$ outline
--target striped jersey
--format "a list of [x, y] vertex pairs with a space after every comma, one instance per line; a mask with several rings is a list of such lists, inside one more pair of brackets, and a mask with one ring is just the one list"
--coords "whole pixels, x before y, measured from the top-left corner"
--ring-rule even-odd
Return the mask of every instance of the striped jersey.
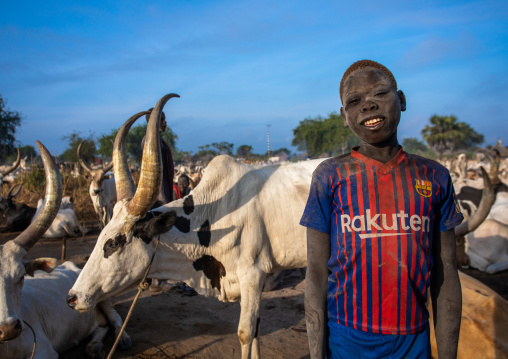
[[354, 148], [350, 154], [329, 159], [320, 164], [314, 173], [308, 201], [300, 224], [324, 233], [330, 233], [331, 243], [331, 256], [328, 263], [329, 270], [327, 303], [329, 325], [335, 323], [368, 332], [388, 334], [411, 334], [421, 331], [428, 323], [428, 313], [425, 306], [433, 261], [431, 252], [433, 233], [450, 230], [462, 222], [463, 217], [459, 210], [448, 170], [436, 162], [419, 156], [406, 153], [401, 149], [391, 161], [384, 164], [362, 155]]

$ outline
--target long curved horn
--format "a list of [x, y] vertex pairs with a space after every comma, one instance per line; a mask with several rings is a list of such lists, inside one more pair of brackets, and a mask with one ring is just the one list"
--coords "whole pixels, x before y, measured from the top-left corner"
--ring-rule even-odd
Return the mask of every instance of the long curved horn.
[[170, 98], [176, 97], [180, 97], [179, 95], [172, 93], [166, 95], [159, 100], [151, 113], [145, 138], [140, 176], [138, 187], [133, 198], [126, 206], [128, 213], [135, 216], [141, 216], [147, 213], [157, 199], [162, 182], [162, 171], [159, 132], [160, 120], [163, 107]]
[[150, 111], [142, 111], [132, 116], [122, 125], [117, 134], [114, 142], [112, 163], [114, 171], [115, 183], [117, 194], [117, 201], [121, 201], [125, 198], [131, 198], [135, 195], [136, 188], [130, 172], [125, 151], [125, 143], [129, 130], [136, 120], [141, 117], [150, 113]]
[[[21, 184], [14, 185], [10, 188], [6, 196], [6, 198], [12, 198], [18, 195], [21, 189], [23, 183], [19, 183]], [[16, 187], [18, 187], [18, 189], [12, 194], [11, 194]]]
[[77, 149], [77, 155], [78, 161], [80, 164], [87, 172], [92, 173], [94, 173], [93, 172], [92, 168], [87, 165], [84, 161], [81, 156], [81, 147], [84, 142], [83, 140], [79, 145]]
[[484, 187], [482, 193], [482, 198], [479, 206], [477, 210], [467, 221], [462, 223], [455, 228], [455, 236], [464, 236], [469, 233], [475, 230], [485, 219], [489, 213], [492, 206], [495, 200], [495, 195], [491, 181], [487, 173], [483, 167], [480, 167], [482, 172], [482, 176], [484, 180]]
[[21, 158], [20, 150], [21, 149], [17, 148], [17, 158], [13, 165], [4, 170], [5, 171], [0, 172], [0, 178], [7, 175], [13, 171], [19, 166]]
[[14, 239], [16, 243], [28, 251], [46, 231], [53, 221], [59, 209], [62, 197], [62, 183], [59, 171], [48, 150], [38, 140], [36, 143], [42, 158], [45, 171], [46, 181], [45, 200], [44, 205], [36, 219], [20, 234]]

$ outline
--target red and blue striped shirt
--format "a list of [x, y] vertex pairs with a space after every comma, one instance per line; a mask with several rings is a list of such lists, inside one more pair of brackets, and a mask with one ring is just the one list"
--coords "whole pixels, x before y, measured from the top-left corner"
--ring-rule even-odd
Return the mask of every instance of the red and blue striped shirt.
[[419, 156], [405, 153], [402, 148], [391, 161], [385, 164], [364, 156], [354, 150], [349, 154], [332, 158], [320, 164], [314, 173], [307, 205], [300, 223], [304, 226], [326, 233], [330, 233], [331, 243], [331, 256], [327, 266], [331, 273], [328, 280], [328, 314], [329, 324], [335, 323], [368, 332], [388, 334], [410, 334], [418, 332], [428, 324], [428, 313], [425, 307], [433, 262], [431, 251], [433, 234], [437, 231], [445, 232], [462, 223], [463, 217], [456, 203], [453, 187], [448, 170], [436, 162]]

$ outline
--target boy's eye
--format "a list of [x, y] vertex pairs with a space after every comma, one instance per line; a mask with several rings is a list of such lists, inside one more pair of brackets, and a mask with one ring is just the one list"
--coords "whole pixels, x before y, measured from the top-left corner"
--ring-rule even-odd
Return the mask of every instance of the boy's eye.
[[350, 105], [354, 105], [358, 103], [360, 101], [357, 99], [352, 99], [348, 101], [347, 104]]
[[387, 91], [381, 91], [375, 94], [378, 96], [382, 96], [387, 94]]

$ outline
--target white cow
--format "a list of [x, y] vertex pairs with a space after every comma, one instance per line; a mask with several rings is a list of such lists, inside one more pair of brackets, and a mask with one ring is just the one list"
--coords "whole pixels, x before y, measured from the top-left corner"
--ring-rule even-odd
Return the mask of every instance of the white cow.
[[[75, 281], [80, 271], [74, 263], [66, 262], [50, 274], [35, 271], [40, 270], [51, 272], [56, 266], [56, 259], [44, 258], [28, 261], [22, 260], [29, 250], [46, 230], [57, 213], [62, 194], [61, 180], [56, 166], [46, 148], [37, 141], [38, 148], [42, 156], [46, 175], [46, 205], [42, 208], [37, 220], [13, 240], [7, 241], [0, 249], [0, 358], [30, 358], [36, 337], [36, 345], [34, 357], [39, 359], [58, 358], [58, 353], [68, 349], [92, 334], [92, 341], [87, 347], [87, 353], [94, 357], [100, 357], [102, 346], [100, 342], [107, 332], [106, 317], [118, 331], [122, 324], [119, 316], [108, 301], [97, 304], [100, 309], [85, 313], [79, 313], [66, 308], [65, 294]], [[125, 347], [130, 347], [130, 339], [125, 335], [121, 344]], [[25, 275], [34, 276], [24, 281]]]
[[149, 121], [138, 189], [134, 187], [122, 148], [128, 130], [136, 118], [131, 118], [120, 130], [116, 138], [113, 158], [117, 185], [118, 201], [111, 221], [101, 232], [91, 256], [68, 296], [68, 304], [80, 311], [93, 308], [98, 302], [129, 290], [138, 284], [152, 256], [158, 237], [161, 242], [149, 276], [153, 278], [180, 280], [187, 283], [202, 295], [215, 296], [223, 302], [241, 300], [241, 310], [238, 332], [243, 358], [259, 357], [259, 310], [263, 283], [269, 274], [282, 269], [306, 267], [306, 229], [298, 224], [307, 199], [313, 171], [322, 160], [317, 160], [284, 165], [260, 167], [240, 164], [228, 156], [218, 156], [210, 163], [200, 184], [186, 197], [149, 211], [156, 199], [161, 180], [158, 133], [158, 124], [163, 105], [173, 95], [166, 95], [155, 107]]
[[[73, 209], [74, 208], [73, 197], [67, 196], [62, 198], [62, 202], [59, 210], [53, 221], [48, 229], [44, 234], [43, 237], [48, 238], [60, 238], [65, 236], [69, 236], [71, 237], [76, 236], [82, 233], [83, 229]], [[37, 211], [32, 220], [33, 223], [44, 204], [44, 199], [39, 199], [37, 206]]]
[[[463, 266], [468, 265], [481, 271], [484, 271], [491, 274], [508, 269], [508, 187], [498, 179], [498, 174], [499, 156], [491, 167], [491, 172], [489, 176], [482, 168], [482, 176], [485, 180], [489, 179], [496, 188], [495, 199], [491, 198], [493, 203], [489, 209], [485, 220], [472, 232], [465, 236], [465, 240], [464, 247], [459, 246], [457, 253], [458, 264]], [[476, 206], [474, 202], [477, 201], [478, 194], [472, 188], [463, 187], [461, 192], [468, 190], [467, 193], [472, 196], [470, 201], [464, 200], [467, 197], [462, 197], [462, 192], [458, 196], [461, 206], [465, 205], [474, 212]]]
[[81, 165], [91, 176], [92, 180], [90, 184], [89, 193], [96, 213], [97, 213], [100, 222], [103, 227], [110, 221], [113, 211], [113, 207], [117, 201], [117, 197], [115, 183], [114, 174], [110, 170], [114, 167], [112, 163], [105, 168], [95, 170], [88, 166], [83, 160], [80, 153], [82, 142], [78, 147], [77, 152], [78, 160]]

